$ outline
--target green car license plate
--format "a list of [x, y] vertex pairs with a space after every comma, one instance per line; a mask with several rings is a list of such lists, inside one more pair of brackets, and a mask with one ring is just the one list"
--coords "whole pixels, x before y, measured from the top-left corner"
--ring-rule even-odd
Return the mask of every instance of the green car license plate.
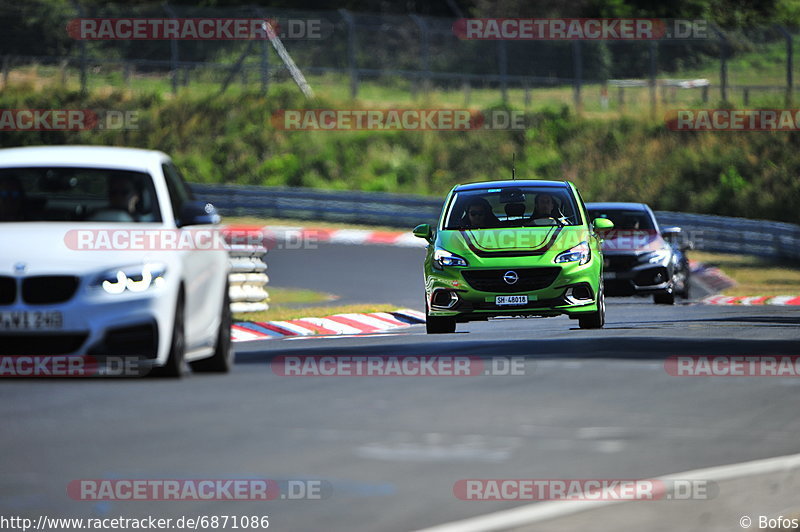
[[495, 304], [499, 306], [505, 306], [524, 305], [528, 303], [528, 295], [512, 295], [510, 296], [496, 296], [495, 300]]

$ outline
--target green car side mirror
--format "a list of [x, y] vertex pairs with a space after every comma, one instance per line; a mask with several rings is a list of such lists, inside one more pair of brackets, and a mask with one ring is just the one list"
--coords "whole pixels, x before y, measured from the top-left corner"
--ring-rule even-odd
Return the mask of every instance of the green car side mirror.
[[430, 242], [432, 238], [432, 230], [430, 224], [420, 224], [414, 228], [413, 232], [414, 236], [419, 237], [417, 238], [422, 238]]
[[592, 223], [595, 231], [598, 232], [604, 232], [613, 229], [614, 225], [612, 221], [606, 218], [595, 218]]

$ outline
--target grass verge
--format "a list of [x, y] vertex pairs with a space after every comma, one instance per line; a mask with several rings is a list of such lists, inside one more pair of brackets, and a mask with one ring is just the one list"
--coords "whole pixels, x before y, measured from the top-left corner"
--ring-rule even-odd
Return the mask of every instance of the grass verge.
[[327, 301], [331, 301], [337, 299], [335, 295], [322, 292], [318, 292], [306, 289], [267, 286], [269, 297], [269, 302], [271, 306], [277, 306], [297, 304], [306, 304]]
[[647, 203], [657, 210], [673, 210], [798, 222], [796, 205], [800, 203], [800, 156], [796, 131], [778, 135], [749, 134], [733, 135], [710, 132], [673, 132], [666, 127], [662, 113], [642, 113], [606, 120], [581, 116], [564, 105], [524, 114], [525, 130], [423, 131], [410, 130], [322, 131], [289, 131], [279, 127], [265, 127], [282, 109], [341, 108], [340, 103], [320, 92], [316, 101], [306, 101], [296, 89], [272, 85], [268, 94], [257, 91], [239, 94], [205, 95], [182, 91], [170, 98], [154, 93], [130, 94], [120, 89], [86, 94], [51, 87], [38, 91], [30, 85], [10, 84], [0, 92], [0, 109], [107, 109], [136, 112], [138, 128], [115, 131], [109, 128], [77, 131], [7, 131], [0, 139], [0, 146], [83, 144], [157, 148], [171, 155], [189, 181], [199, 183], [233, 183], [258, 186], [282, 186], [420, 194], [441, 198], [456, 184], [509, 176], [510, 159], [516, 154], [517, 176], [535, 179], [571, 179], [586, 199], [597, 201], [633, 201]]
[[710, 266], [715, 266], [719, 268], [727, 275], [737, 282], [737, 285], [723, 291], [722, 295], [733, 296], [763, 296], [800, 295], [800, 268], [786, 262], [774, 261], [746, 255], [734, 255], [693, 251], [690, 255], [692, 259]]

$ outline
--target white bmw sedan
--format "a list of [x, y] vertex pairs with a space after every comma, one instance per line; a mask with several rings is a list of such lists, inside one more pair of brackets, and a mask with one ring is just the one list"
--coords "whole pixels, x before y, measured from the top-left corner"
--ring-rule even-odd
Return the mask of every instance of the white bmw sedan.
[[0, 359], [12, 359], [60, 357], [134, 361], [139, 374], [180, 377], [187, 362], [194, 371], [228, 372], [234, 360], [230, 339], [231, 319], [227, 281], [229, 270], [228, 254], [218, 228], [219, 218], [212, 205], [196, 200], [170, 158], [162, 152], [126, 148], [71, 146], [0, 149]]

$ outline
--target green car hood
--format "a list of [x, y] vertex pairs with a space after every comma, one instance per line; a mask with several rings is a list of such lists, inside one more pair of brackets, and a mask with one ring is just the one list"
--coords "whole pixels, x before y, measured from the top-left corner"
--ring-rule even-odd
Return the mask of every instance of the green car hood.
[[561, 252], [589, 240], [589, 234], [583, 226], [569, 226], [565, 227], [551, 226], [525, 227], [517, 228], [446, 230], [440, 231], [437, 237], [437, 245], [453, 253], [464, 256], [475, 255], [483, 257], [500, 256], [518, 256], [541, 255]]

